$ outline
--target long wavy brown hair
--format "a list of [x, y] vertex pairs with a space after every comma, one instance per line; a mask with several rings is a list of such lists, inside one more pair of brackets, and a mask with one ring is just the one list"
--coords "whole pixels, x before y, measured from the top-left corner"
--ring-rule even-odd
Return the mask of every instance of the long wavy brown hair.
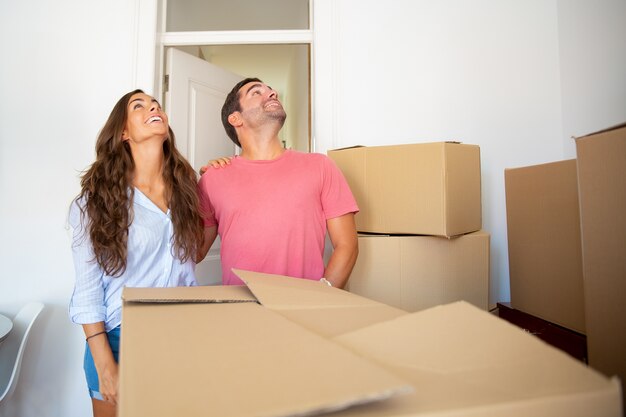
[[[81, 177], [81, 191], [76, 200], [85, 202], [81, 206], [81, 214], [93, 247], [95, 260], [108, 276], [120, 276], [125, 271], [127, 264], [129, 227], [133, 220], [132, 204], [134, 193], [131, 177], [135, 166], [129, 144], [121, 138], [127, 119], [127, 109], [130, 98], [135, 94], [144, 92], [138, 89], [126, 94], [116, 103], [98, 137], [96, 144], [96, 159]], [[163, 142], [164, 160], [163, 174], [166, 188], [166, 197], [170, 210], [174, 231], [172, 239], [174, 255], [184, 262], [194, 258], [203, 241], [203, 229], [196, 188], [197, 178], [193, 169], [176, 148], [174, 132], [169, 127], [169, 137]]]

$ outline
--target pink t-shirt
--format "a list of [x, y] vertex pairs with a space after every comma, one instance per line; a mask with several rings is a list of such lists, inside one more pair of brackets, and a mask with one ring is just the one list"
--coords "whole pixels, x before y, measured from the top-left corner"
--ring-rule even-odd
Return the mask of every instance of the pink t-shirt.
[[343, 175], [331, 159], [322, 154], [314, 153], [305, 153], [287, 150], [278, 159], [266, 161], [253, 161], [238, 157], [234, 158], [229, 166], [217, 169], [211, 168], [202, 176], [198, 184], [201, 207], [206, 214], [205, 227], [217, 225], [221, 241], [222, 281], [224, 285], [243, 285], [242, 281], [231, 272], [233, 268], [312, 279], [320, 279], [324, 273], [323, 252], [326, 229], [326, 220], [358, 211], [358, 207]]

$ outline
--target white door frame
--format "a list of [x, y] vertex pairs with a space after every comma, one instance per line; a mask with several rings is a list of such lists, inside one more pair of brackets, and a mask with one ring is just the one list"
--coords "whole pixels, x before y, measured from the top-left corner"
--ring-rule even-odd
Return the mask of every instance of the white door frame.
[[198, 32], [165, 32], [167, 0], [136, 0], [136, 26], [134, 76], [135, 85], [157, 97], [163, 97], [164, 59], [164, 48], [171, 46], [200, 45], [255, 44], [310, 44], [311, 86], [311, 152], [324, 152], [337, 147], [336, 132], [336, 125], [340, 115], [336, 114], [337, 98], [335, 87], [338, 83], [338, 68], [340, 61], [338, 50], [338, 36], [340, 0], [309, 0], [309, 30], [226, 31]]
[[134, 44], [133, 63], [132, 61], [133, 73], [133, 88], [140, 88], [149, 94], [154, 95], [155, 77], [155, 48], [157, 32], [157, 0], [135, 0], [135, 10], [134, 15], [135, 19]]

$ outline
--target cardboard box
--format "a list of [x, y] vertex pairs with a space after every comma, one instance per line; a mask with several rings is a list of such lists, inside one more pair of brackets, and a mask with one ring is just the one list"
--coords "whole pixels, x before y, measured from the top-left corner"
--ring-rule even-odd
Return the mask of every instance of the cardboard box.
[[455, 301], [465, 300], [486, 311], [489, 305], [489, 294], [490, 234], [480, 231], [449, 239], [433, 236], [405, 236], [359, 235], [359, 256], [350, 278], [348, 287], [350, 292], [412, 312]]
[[513, 308], [581, 333], [585, 334], [584, 303], [577, 172], [575, 159], [505, 170], [505, 181], [511, 303]]
[[590, 365], [608, 375], [618, 375], [624, 382], [626, 378], [626, 310], [624, 304], [626, 297], [626, 123], [614, 128], [582, 137], [576, 139], [583, 260], [583, 272], [588, 350]]
[[[126, 288], [123, 293], [123, 331], [121, 353], [119, 417], [197, 416], [285, 416], [314, 414], [388, 397], [412, 389], [405, 381], [377, 365], [259, 304], [246, 287], [206, 287], [140, 289]], [[346, 299], [344, 291], [329, 295], [318, 308], [327, 304], [351, 307], [355, 311], [364, 310], [364, 316], [377, 306], [367, 301], [363, 303], [356, 299]], [[315, 291], [321, 289], [322, 283], [307, 281], [312, 292], [286, 286], [281, 290], [295, 297], [289, 301], [306, 305], [307, 297], [315, 297]], [[381, 314], [393, 317], [394, 310], [380, 304]], [[270, 289], [267, 301], [272, 306], [272, 293]]]
[[[620, 416], [619, 381], [605, 377], [514, 326], [465, 302], [450, 304], [411, 314], [363, 298], [318, 282], [242, 271], [235, 271], [249, 286], [214, 290], [205, 288], [147, 290], [126, 288], [124, 296], [120, 376], [120, 416], [270, 416], [309, 415], [371, 400], [378, 400], [324, 415], [337, 417], [354, 416], [390, 417], [397, 416]], [[395, 395], [396, 391], [404, 391], [406, 382], [413, 390]], [[389, 398], [380, 400], [382, 390]]]
[[355, 217], [358, 232], [453, 236], [480, 230], [482, 225], [481, 204], [480, 150], [478, 146], [446, 142], [403, 145], [349, 148], [329, 151], [329, 155], [343, 172], [361, 210]]

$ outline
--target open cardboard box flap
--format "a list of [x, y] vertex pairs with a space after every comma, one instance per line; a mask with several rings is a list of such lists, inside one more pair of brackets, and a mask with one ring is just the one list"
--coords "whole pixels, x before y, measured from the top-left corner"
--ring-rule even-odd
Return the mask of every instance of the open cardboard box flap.
[[[508, 323], [465, 302], [449, 304], [410, 314], [316, 282], [244, 271], [234, 271], [247, 283], [249, 294], [243, 287], [219, 288], [168, 289], [148, 303], [149, 292], [125, 289], [120, 376], [120, 417], [144, 415], [157, 416], [277, 416], [306, 415], [394, 417], [421, 416], [621, 416], [620, 382], [615, 378], [609, 379]], [[169, 290], [179, 302], [165, 303]], [[231, 302], [250, 300], [251, 293], [257, 302]]]
[[241, 270], [232, 270], [244, 282], [262, 305], [275, 311], [306, 328], [326, 337], [331, 337], [394, 318], [406, 314], [405, 311], [326, 285], [316, 281], [294, 279], [290, 277], [252, 272]]
[[241, 302], [257, 302], [257, 300], [246, 286], [199, 286], [197, 287], [150, 288], [137, 288], [125, 287], [123, 294], [123, 298], [124, 302], [153, 303], [216, 303]]
[[400, 317], [336, 337], [335, 341], [384, 366], [412, 383], [414, 390], [410, 395], [393, 398], [370, 407], [358, 407], [331, 415], [334, 417], [363, 416], [559, 416], [621, 416], [620, 383], [617, 378], [609, 379], [519, 328], [465, 302], [456, 302]]
[[367, 306], [375, 302], [362, 297], [356, 297], [348, 292], [337, 289], [315, 280], [300, 280], [285, 276], [259, 273], [248, 271], [233, 269], [234, 273], [243, 281], [261, 304], [273, 310], [335, 308]]

